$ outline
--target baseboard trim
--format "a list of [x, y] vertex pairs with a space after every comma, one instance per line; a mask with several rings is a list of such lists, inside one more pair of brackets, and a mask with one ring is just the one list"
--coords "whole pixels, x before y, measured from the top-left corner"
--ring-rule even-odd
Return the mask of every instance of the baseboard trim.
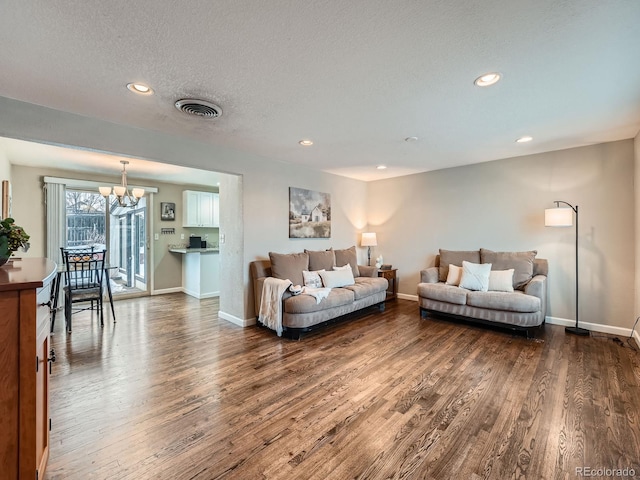
[[[631, 337], [631, 329], [607, 325], [585, 322], [580, 322], [579, 326], [586, 329], [597, 332], [611, 334], [626, 337]], [[546, 316], [546, 323], [564, 326], [575, 326], [575, 320]], [[636, 336], [639, 334], [636, 331]]]
[[243, 328], [255, 325], [256, 321], [255, 317], [247, 319], [242, 319], [234, 315], [221, 311], [218, 312], [218, 317]]
[[201, 294], [195, 291], [188, 290], [183, 288], [182, 291], [186, 294], [198, 299], [204, 299], [208, 298], [219, 297], [219, 292], [209, 292]]
[[418, 296], [416, 295], [412, 295], [400, 293], [399, 294], [398, 292], [397, 297], [401, 299], [413, 301], [418, 302]]
[[218, 292], [212, 292], [208, 293], [202, 294], [201, 295], [196, 298], [202, 299], [218, 297], [220, 296], [220, 293]]
[[634, 333], [634, 337], [636, 344], [637, 347], [640, 348], [640, 331], [637, 331], [637, 329]]
[[172, 287], [174, 288], [169, 288], [156, 290], [152, 291], [151, 294], [152, 296], [157, 295], [167, 294], [174, 293], [182, 293], [183, 291], [182, 287]]

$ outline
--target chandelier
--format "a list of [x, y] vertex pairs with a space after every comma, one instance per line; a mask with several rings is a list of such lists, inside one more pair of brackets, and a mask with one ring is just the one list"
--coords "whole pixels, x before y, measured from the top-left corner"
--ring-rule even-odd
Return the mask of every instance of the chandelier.
[[113, 186], [113, 193], [111, 187], [107, 186], [103, 186], [99, 187], [100, 194], [108, 198], [112, 193], [117, 199], [120, 206], [125, 207], [136, 207], [140, 199], [140, 198], [144, 196], [144, 188], [133, 188], [130, 193], [127, 183], [127, 178], [126, 165], [130, 163], [124, 159], [119, 162], [124, 166], [122, 168], [121, 185], [117, 186]]

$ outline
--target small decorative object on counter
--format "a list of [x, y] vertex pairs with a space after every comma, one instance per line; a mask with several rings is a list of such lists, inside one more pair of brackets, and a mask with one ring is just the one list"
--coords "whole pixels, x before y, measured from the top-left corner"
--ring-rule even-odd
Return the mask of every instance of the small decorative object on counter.
[[381, 255], [376, 258], [376, 262], [375, 264], [376, 268], [381, 268], [381, 267], [383, 263], [383, 259], [382, 255]]
[[21, 248], [26, 252], [30, 246], [28, 242], [30, 236], [26, 233], [22, 227], [15, 225], [13, 218], [6, 218], [0, 222], [0, 266], [6, 263], [15, 251]]

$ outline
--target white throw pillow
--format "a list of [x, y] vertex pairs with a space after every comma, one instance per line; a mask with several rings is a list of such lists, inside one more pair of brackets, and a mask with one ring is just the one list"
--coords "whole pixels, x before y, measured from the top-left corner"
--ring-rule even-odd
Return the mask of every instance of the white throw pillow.
[[309, 271], [303, 270], [303, 277], [304, 285], [313, 288], [322, 288], [322, 280], [318, 272], [323, 272], [326, 270], [322, 269], [317, 271]]
[[465, 261], [463, 261], [462, 269], [463, 269], [460, 283], [460, 287], [476, 291], [488, 291], [489, 282], [489, 278], [491, 270], [491, 264], [477, 264]]
[[334, 271], [345, 270], [351, 269], [351, 265], [349, 264], [347, 264], [343, 266], [334, 266], [333, 269]]
[[514, 269], [509, 269], [507, 270], [499, 270], [491, 271], [490, 273], [488, 290], [492, 291], [514, 292], [513, 283]]
[[459, 286], [461, 280], [463, 268], [452, 264], [449, 264], [449, 268], [447, 278], [445, 283], [448, 285]]
[[336, 288], [355, 284], [353, 273], [351, 267], [350, 269], [327, 271], [320, 271], [319, 274], [325, 287]]

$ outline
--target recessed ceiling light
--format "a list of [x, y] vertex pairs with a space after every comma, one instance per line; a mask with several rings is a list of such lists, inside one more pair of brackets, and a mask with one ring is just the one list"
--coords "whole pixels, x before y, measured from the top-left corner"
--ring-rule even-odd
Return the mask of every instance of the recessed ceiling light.
[[385, 165], [378, 165], [376, 168], [379, 170], [383, 170], [387, 169], [387, 166]]
[[418, 137], [414, 136], [408, 136], [410, 137], [406, 137], [405, 140], [407, 142], [414, 142], [418, 140]]
[[309, 146], [313, 145], [313, 141], [306, 139], [302, 140], [301, 139], [298, 143], [303, 146]]
[[522, 136], [515, 141], [518, 143], [525, 143], [529, 142], [533, 140], [533, 137], [529, 136]]
[[140, 83], [129, 83], [128, 85], [127, 83], [127, 88], [131, 91], [135, 93], [148, 95], [153, 94], [153, 90], [148, 86]]
[[492, 72], [483, 75], [477, 78], [473, 83], [477, 86], [484, 87], [493, 85], [498, 82], [501, 78], [501, 74], [496, 72]]

